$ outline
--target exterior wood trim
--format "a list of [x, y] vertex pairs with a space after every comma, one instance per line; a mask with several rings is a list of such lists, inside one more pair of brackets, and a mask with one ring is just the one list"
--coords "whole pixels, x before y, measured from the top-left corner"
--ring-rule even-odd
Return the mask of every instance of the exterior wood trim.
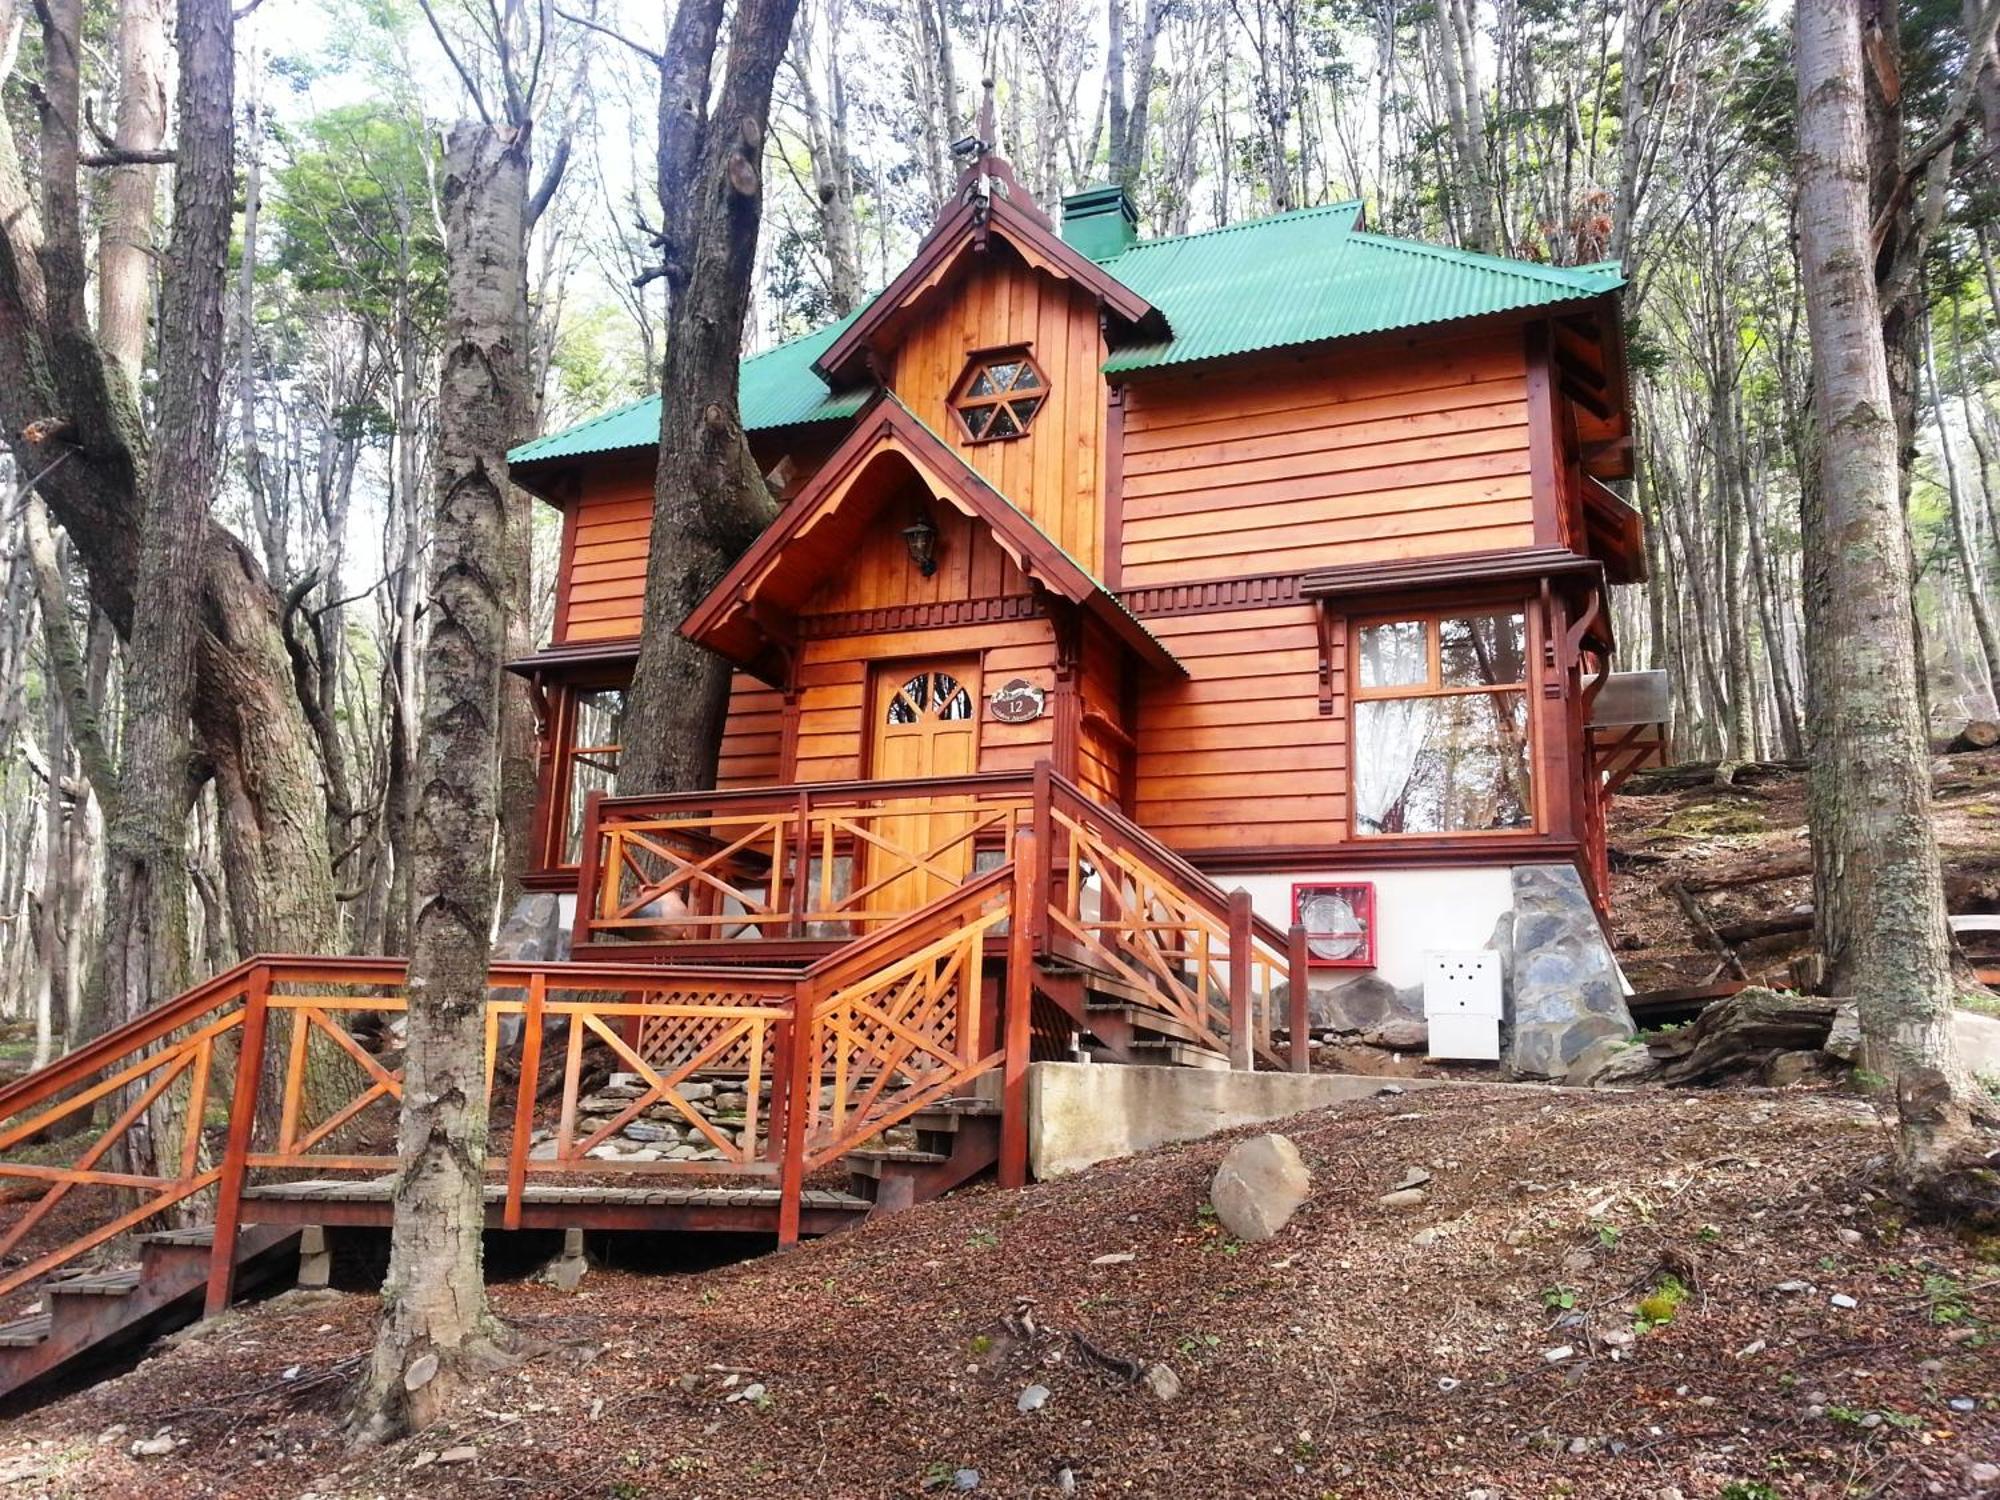
[[915, 297], [942, 280], [959, 254], [984, 250], [986, 240], [996, 233], [1030, 264], [1081, 286], [1117, 317], [1132, 325], [1148, 320], [1163, 324], [1164, 320], [1151, 304], [1065, 243], [1006, 196], [996, 193], [978, 201], [967, 197], [941, 218], [900, 274], [823, 352], [813, 367], [836, 390], [865, 376], [867, 352], [874, 336]]
[[1286, 573], [1167, 584], [1120, 591], [1119, 600], [1132, 614], [1144, 617], [1190, 615], [1294, 604], [1304, 597], [1301, 586], [1306, 574]]
[[1115, 592], [1119, 589], [1122, 571], [1124, 462], [1125, 458], [1125, 412], [1124, 387], [1110, 382], [1106, 388], [1106, 416], [1102, 495], [1104, 537], [1101, 575], [1106, 587]]
[[1417, 595], [1453, 591], [1488, 583], [1526, 582], [1547, 579], [1576, 577], [1592, 581], [1601, 580], [1603, 564], [1559, 546], [1539, 547], [1508, 552], [1466, 553], [1440, 557], [1354, 564], [1301, 574], [1301, 593], [1306, 597], [1344, 600], [1370, 595]]
[[1042, 611], [1033, 595], [1010, 595], [895, 606], [802, 617], [798, 624], [800, 637], [807, 640], [983, 624], [1031, 618]]
[[519, 675], [556, 677], [576, 674], [594, 668], [635, 663], [639, 652], [639, 637], [615, 641], [595, 641], [568, 646], [553, 646], [506, 664], [506, 669]]
[[1582, 846], [1574, 839], [1489, 835], [1477, 837], [1437, 836], [1409, 843], [1375, 837], [1362, 841], [1307, 845], [1270, 845], [1210, 851], [1182, 851], [1182, 857], [1205, 872], [1263, 873], [1337, 871], [1365, 868], [1460, 866], [1488, 867], [1538, 863], [1574, 862], [1582, 858]]
[[1563, 540], [1562, 497], [1559, 442], [1550, 326], [1546, 320], [1526, 324], [1525, 337], [1531, 492], [1534, 540], [1538, 547], [1561, 547]]

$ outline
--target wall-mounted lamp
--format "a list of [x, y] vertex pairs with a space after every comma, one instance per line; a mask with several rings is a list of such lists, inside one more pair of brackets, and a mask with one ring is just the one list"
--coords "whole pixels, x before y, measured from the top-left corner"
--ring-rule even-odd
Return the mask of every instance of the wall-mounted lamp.
[[922, 517], [901, 531], [911, 561], [925, 578], [934, 575], [937, 569], [936, 548], [939, 534], [937, 526], [927, 517]]

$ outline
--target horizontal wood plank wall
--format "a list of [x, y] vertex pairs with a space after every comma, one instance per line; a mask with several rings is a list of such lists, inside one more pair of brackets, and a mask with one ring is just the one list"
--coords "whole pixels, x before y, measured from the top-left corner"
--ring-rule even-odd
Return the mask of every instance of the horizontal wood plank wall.
[[1347, 748], [1345, 703], [1337, 699], [1332, 717], [1319, 712], [1319, 640], [1313, 604], [1303, 603], [1270, 608], [1152, 618], [1146, 624], [1189, 669], [1188, 681], [1148, 684], [1139, 701], [1136, 820], [1174, 848], [1191, 851], [1262, 845], [1327, 844], [1347, 837]]
[[1534, 542], [1526, 359], [1520, 334], [1512, 330], [1414, 350], [1372, 350], [1357, 358], [1277, 359], [1241, 370], [1131, 383], [1126, 396], [1121, 585], [1127, 587], [1530, 545]]
[[1079, 743], [1079, 784], [1099, 802], [1121, 807], [1131, 726], [1124, 722], [1122, 683], [1124, 655], [1105, 629], [1094, 620], [1087, 622], [1083, 635], [1080, 686], [1083, 720]]
[[640, 632], [653, 498], [650, 476], [635, 474], [608, 476], [588, 484], [579, 500], [572, 555], [564, 560], [569, 579], [564, 615], [554, 623], [553, 641], [557, 644], [633, 637]]
[[781, 748], [784, 703], [781, 692], [740, 671], [732, 677], [731, 694], [718, 765], [718, 786], [722, 788], [752, 787], [776, 784], [781, 780]]
[[[890, 381], [898, 397], [1087, 570], [1098, 572], [1102, 550], [1101, 495], [1106, 416], [1101, 366], [1103, 347], [1094, 298], [1030, 268], [998, 241], [934, 296], [896, 351]], [[1049, 382], [1050, 396], [1025, 437], [982, 444], [968, 443], [948, 401], [974, 351], [1026, 343]]]
[[[958, 629], [943, 628], [808, 639], [801, 646], [799, 732], [795, 779], [804, 782], [862, 778], [869, 775], [865, 698], [870, 668], [878, 663], [972, 654], [982, 657], [985, 692], [1019, 676], [1046, 688], [1053, 682], [1054, 637], [1047, 618], [1031, 618]], [[1028, 769], [1048, 753], [1051, 721], [1046, 717], [1025, 725], [1007, 726], [989, 719], [981, 702], [979, 771]]]

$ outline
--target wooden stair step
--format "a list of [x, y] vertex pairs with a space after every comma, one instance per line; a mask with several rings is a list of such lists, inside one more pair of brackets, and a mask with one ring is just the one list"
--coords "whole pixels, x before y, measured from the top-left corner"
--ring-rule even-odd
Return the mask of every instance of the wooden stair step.
[[1087, 1006], [1086, 1015], [1122, 1018], [1136, 1033], [1135, 1046], [1151, 1040], [1174, 1040], [1196, 1046], [1206, 1046], [1201, 1033], [1189, 1023], [1156, 1008], [1120, 1002], [1091, 1001]]
[[1230, 1060], [1225, 1054], [1206, 1048], [1174, 1040], [1140, 1040], [1133, 1044], [1131, 1050], [1139, 1062], [1159, 1065], [1201, 1068], [1222, 1071], [1230, 1069]]
[[899, 1163], [917, 1165], [935, 1165], [951, 1160], [948, 1154], [909, 1148], [864, 1148], [844, 1153], [843, 1161], [850, 1162]]
[[140, 1244], [177, 1248], [212, 1248], [214, 1238], [212, 1225], [198, 1225], [188, 1227], [152, 1232], [140, 1237]]
[[116, 1297], [128, 1295], [139, 1287], [142, 1278], [140, 1268], [133, 1267], [105, 1271], [57, 1279], [46, 1283], [43, 1289], [45, 1293], [72, 1296], [97, 1296]]
[[50, 1314], [43, 1312], [0, 1325], [0, 1348], [24, 1348], [31, 1347], [46, 1340], [52, 1328], [52, 1318]]

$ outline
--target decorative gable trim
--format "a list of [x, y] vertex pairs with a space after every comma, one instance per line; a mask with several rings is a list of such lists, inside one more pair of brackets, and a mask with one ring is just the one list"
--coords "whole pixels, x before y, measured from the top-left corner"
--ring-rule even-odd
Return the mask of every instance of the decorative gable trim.
[[[891, 394], [884, 393], [864, 409], [851, 432], [816, 475], [680, 625], [680, 634], [715, 649], [719, 629], [742, 612], [767, 640], [778, 643], [789, 622], [760, 616], [756, 597], [760, 583], [779, 565], [784, 547], [827, 515], [861, 469], [885, 447], [896, 450], [932, 483], [937, 498], [986, 526], [1000, 548], [1038, 589], [1060, 597], [1099, 619], [1145, 666], [1180, 675], [1186, 669], [1110, 592]], [[733, 657], [755, 671], [769, 665]]]
[[903, 271], [822, 353], [812, 366], [835, 390], [869, 379], [867, 357], [872, 342], [891, 320], [944, 282], [966, 254], [984, 252], [989, 238], [997, 234], [1032, 268], [1083, 287], [1108, 312], [1130, 326], [1146, 325], [1154, 336], [1167, 337], [1166, 319], [1146, 300], [1065, 243], [1051, 231], [1039, 213], [1015, 203], [1010, 195], [965, 196], [942, 216]]

